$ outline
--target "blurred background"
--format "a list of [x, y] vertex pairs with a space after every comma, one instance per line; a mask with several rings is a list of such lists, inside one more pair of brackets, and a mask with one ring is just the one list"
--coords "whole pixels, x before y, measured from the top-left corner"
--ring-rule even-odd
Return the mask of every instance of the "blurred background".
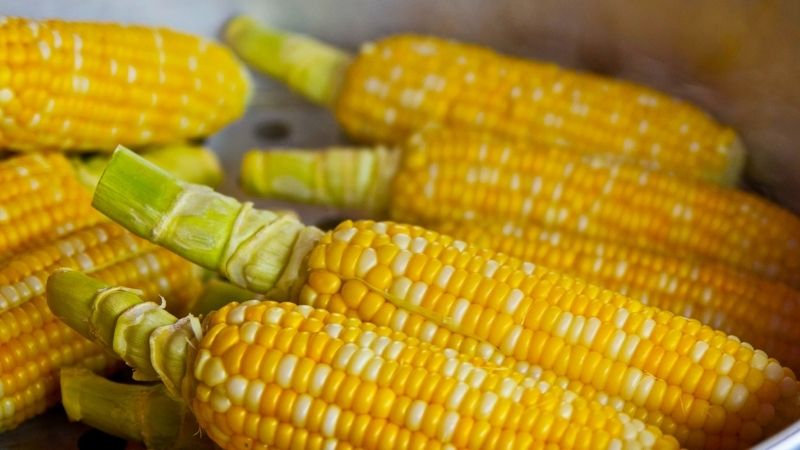
[[[749, 149], [746, 186], [772, 198], [796, 212], [800, 210], [800, 82], [800, 2], [789, 0], [649, 0], [645, 1], [625, 0], [341, 0], [111, 0], [0, 0], [0, 15], [20, 15], [35, 18], [92, 19], [166, 26], [216, 38], [225, 20], [243, 11], [268, 24], [304, 32], [353, 50], [364, 41], [399, 31], [420, 31], [488, 45], [506, 53], [549, 60], [568, 66], [641, 82], [692, 101], [739, 131]], [[209, 143], [222, 158], [228, 176], [224, 191], [242, 197], [235, 185], [241, 155], [249, 148], [271, 146], [322, 146], [345, 140], [329, 113], [308, 103], [261, 76], [252, 75], [257, 89], [246, 117], [214, 136]], [[113, 447], [111, 441], [99, 441], [82, 426], [67, 423], [58, 409], [0, 437], [1, 448], [77, 448], [81, 438], [81, 448]], [[308, 222], [321, 223], [340, 217], [342, 213], [321, 207], [304, 207], [301, 213]], [[258, 202], [275, 207], [287, 206], [276, 202]]]

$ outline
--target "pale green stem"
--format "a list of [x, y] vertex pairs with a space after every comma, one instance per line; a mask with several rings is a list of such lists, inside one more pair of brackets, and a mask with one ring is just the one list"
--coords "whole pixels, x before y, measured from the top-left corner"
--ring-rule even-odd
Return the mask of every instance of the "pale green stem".
[[242, 203], [205, 187], [183, 182], [121, 146], [114, 153], [96, 188], [93, 203], [98, 210], [138, 235], [163, 246], [199, 265], [217, 271], [239, 286], [280, 299], [290, 299], [301, 286], [305, 276], [304, 264], [305, 258], [323, 233], [319, 229], [305, 226], [294, 217], [265, 210], [254, 210], [251, 203]]
[[324, 105], [332, 105], [338, 95], [343, 77], [351, 61], [351, 56], [339, 49], [305, 36], [259, 25], [255, 20], [245, 16], [233, 18], [225, 27], [225, 40], [243, 60], [255, 68], [281, 81], [313, 102]]
[[377, 214], [385, 214], [389, 206], [391, 184], [397, 169], [400, 152], [381, 147], [365, 148], [334, 147], [322, 150], [272, 149], [266, 151], [253, 150], [247, 153], [243, 160], [241, 170], [241, 183], [248, 192], [256, 195], [309, 203], [362, 209]]
[[204, 438], [194, 417], [183, 402], [173, 399], [167, 392], [163, 384], [145, 385], [136, 385], [112, 382], [84, 368], [66, 368], [61, 370], [60, 376], [62, 403], [69, 419], [73, 421], [79, 421], [110, 434], [129, 440], [144, 443], [147, 448], [155, 450], [180, 449], [214, 449], [214, 444], [210, 439]]
[[[175, 144], [145, 149], [140, 153], [143, 157], [185, 181], [214, 187], [222, 183], [223, 173], [219, 162], [213, 151], [205, 147], [182, 144]], [[86, 186], [94, 188], [109, 160], [109, 156], [105, 154], [97, 154], [90, 156], [78, 156], [71, 158], [72, 163], [79, 178]]]
[[112, 351], [134, 369], [134, 379], [146, 381], [161, 380], [174, 398], [191, 399], [194, 389], [192, 377], [187, 375], [187, 365], [194, 359], [193, 349], [197, 347], [201, 334], [200, 322], [193, 316], [178, 319], [157, 304], [146, 301], [130, 289], [111, 287], [80, 272], [63, 269], [50, 274], [47, 285], [48, 306], [57, 317], [84, 336], [103, 345], [107, 350]]

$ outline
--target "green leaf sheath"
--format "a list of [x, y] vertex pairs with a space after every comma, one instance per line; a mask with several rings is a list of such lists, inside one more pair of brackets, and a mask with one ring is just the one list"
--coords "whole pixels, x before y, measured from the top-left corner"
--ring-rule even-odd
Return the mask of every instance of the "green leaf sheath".
[[363, 209], [376, 214], [385, 214], [388, 208], [391, 183], [396, 172], [400, 153], [383, 147], [369, 148], [334, 147], [320, 150], [272, 149], [266, 151], [254, 150], [247, 153], [243, 159], [241, 171], [241, 182], [245, 190], [259, 196], [316, 204]]
[[134, 369], [134, 378], [140, 380], [161, 380], [175, 398], [189, 398], [193, 389], [191, 378], [186, 376], [187, 363], [193, 356], [192, 352], [201, 334], [199, 321], [191, 315], [179, 320], [155, 303], [145, 301], [133, 290], [111, 287], [78, 271], [58, 270], [50, 276], [47, 283], [47, 293], [48, 305], [56, 316], [84, 336], [103, 345], [106, 349], [115, 353]]
[[252, 291], [266, 293], [276, 299], [289, 299], [304, 280], [303, 260], [322, 234], [320, 230], [304, 225], [292, 216], [264, 210], [254, 210], [251, 203], [243, 203], [218, 193], [209, 188], [180, 181], [174, 176], [126, 149], [118, 148], [112, 156], [95, 190], [93, 204], [98, 210], [138, 235], [163, 246], [199, 265], [217, 271], [236, 284]]
[[125, 439], [144, 443], [147, 448], [155, 450], [180, 449], [210, 449], [215, 448], [212, 441], [198, 432], [200, 428], [193, 416], [183, 402], [173, 399], [167, 392], [163, 384], [146, 385], [117, 383], [106, 379], [84, 368], [64, 368], [60, 375], [62, 402], [70, 420], [79, 421], [108, 433]]
[[226, 25], [225, 40], [242, 59], [257, 70], [267, 74], [285, 83], [291, 88], [315, 103], [330, 106], [337, 98], [342, 80], [351, 61], [351, 56], [339, 49], [305, 36], [262, 26], [249, 17], [241, 16], [232, 20]]

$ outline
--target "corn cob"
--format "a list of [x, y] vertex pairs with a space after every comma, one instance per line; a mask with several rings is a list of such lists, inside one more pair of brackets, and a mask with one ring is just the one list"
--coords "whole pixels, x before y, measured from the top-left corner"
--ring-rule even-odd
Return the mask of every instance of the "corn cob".
[[214, 449], [212, 442], [197, 433], [199, 425], [183, 403], [170, 397], [162, 384], [150, 385], [135, 385], [112, 382], [86, 369], [74, 367], [61, 370], [59, 375], [60, 381], [61, 401], [70, 420], [79, 421], [110, 434], [133, 441], [141, 442], [149, 449], [155, 450], [180, 449]]
[[102, 349], [83, 338], [53, 316], [47, 306], [44, 291], [47, 278], [52, 271], [60, 267], [83, 270], [109, 282], [139, 288], [149, 298], [157, 299], [159, 294], [168, 298], [170, 308], [177, 312], [187, 312], [199, 290], [200, 286], [195, 268], [184, 260], [135, 237], [115, 224], [105, 222], [75, 232], [63, 238], [8, 259], [0, 265], [0, 380], [0, 431], [7, 430], [58, 402], [58, 370], [62, 367], [79, 365], [98, 371], [107, 370], [115, 365], [115, 360], [103, 353]]
[[437, 346], [453, 348], [461, 353], [555, 381], [565, 379], [568, 388], [586, 398], [609, 404], [677, 438], [681, 445], [691, 448], [751, 445], [800, 416], [798, 384], [793, 372], [751, 345], [707, 326], [552, 271], [416, 227], [382, 222], [344, 222], [333, 232], [325, 234], [290, 218], [259, 210], [204, 188], [183, 183], [122, 148], [113, 156], [95, 191], [94, 204], [98, 209], [137, 234], [162, 245], [248, 289], [282, 299], [299, 298], [300, 302], [391, 328]]
[[101, 216], [90, 209], [91, 197], [84, 187], [76, 180], [67, 160], [63, 156], [55, 154], [31, 154], [6, 159], [0, 163], [0, 183], [3, 187], [0, 191], [0, 262], [16, 251], [39, 244], [79, 228], [99, 221]]
[[795, 326], [800, 313], [800, 293], [782, 284], [768, 281], [722, 265], [701, 260], [681, 258], [566, 232], [561, 232], [528, 224], [522, 227], [509, 223], [502, 224], [482, 220], [480, 224], [472, 222], [451, 222], [430, 224], [435, 230], [481, 247], [487, 248], [579, 277], [604, 288], [618, 292], [652, 306], [695, 319], [714, 328], [739, 337], [780, 360], [796, 373], [800, 372], [800, 349], [796, 344], [800, 339], [800, 330]]
[[249, 18], [239, 17], [227, 25], [226, 39], [242, 58], [256, 68], [284, 82], [313, 101], [331, 107], [342, 126], [354, 138], [367, 142], [400, 143], [412, 133], [431, 123], [439, 124], [456, 130], [479, 129], [531, 144], [568, 147], [583, 153], [601, 155], [616, 160], [621, 159], [694, 178], [725, 184], [734, 184], [743, 166], [744, 150], [736, 134], [694, 106], [643, 86], [560, 68], [556, 65], [502, 56], [484, 48], [428, 36], [399, 35], [364, 45], [356, 58], [312, 39], [278, 30], [261, 27]]
[[[795, 287], [800, 287], [799, 219], [790, 213], [753, 195], [704, 183], [695, 183], [628, 165], [593, 161], [573, 153], [545, 147], [526, 148], [479, 132], [457, 131], [437, 129], [418, 134], [408, 142], [398, 164], [390, 152], [380, 148], [368, 157], [369, 151], [357, 149], [310, 155], [299, 152], [268, 152], [247, 154], [242, 171], [243, 183], [249, 191], [269, 195], [292, 196], [289, 186], [300, 193], [297, 198], [321, 202], [343, 198], [342, 204], [353, 207], [364, 205], [402, 222], [470, 221], [490, 217], [494, 220], [532, 223], [682, 256], [696, 256], [716, 260]], [[307, 162], [308, 168], [296, 171], [297, 161]]]
[[[603, 448], [642, 447], [677, 448], [677, 442], [635, 419], [561, 389], [536, 382], [511, 371], [499, 371], [489, 363], [480, 364], [453, 351], [443, 351], [387, 329], [306, 306], [268, 301], [234, 302], [211, 314], [202, 326], [192, 317], [179, 320], [162, 310], [145, 307], [141, 299], [127, 291], [115, 290], [81, 273], [61, 271], [48, 281], [48, 301], [56, 312], [81, 333], [111, 347], [110, 336], [131, 336], [113, 339], [118, 355], [140, 372], [148, 372], [164, 381], [167, 389], [190, 404], [200, 424], [217, 444], [228, 449], [277, 448], [489, 448], [527, 448], [547, 444], [564, 447]], [[150, 352], [135, 350], [150, 347]]]
[[242, 68], [226, 48], [205, 39], [165, 29], [112, 24], [50, 20], [40, 21], [21, 18], [3, 18], [0, 28], [0, 42], [5, 50], [0, 60], [0, 147], [18, 150], [111, 150], [119, 143], [137, 147], [154, 144], [164, 144], [210, 134], [242, 114], [247, 100], [248, 82]]

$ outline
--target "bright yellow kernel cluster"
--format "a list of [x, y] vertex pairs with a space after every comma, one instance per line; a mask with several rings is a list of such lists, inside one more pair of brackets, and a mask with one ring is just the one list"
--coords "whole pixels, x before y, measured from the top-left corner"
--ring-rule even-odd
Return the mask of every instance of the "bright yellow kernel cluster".
[[[755, 442], [798, 417], [798, 384], [792, 372], [750, 345], [699, 323], [589, 285], [576, 279], [454, 240], [417, 227], [365, 221], [344, 223], [324, 237], [308, 257], [309, 278], [299, 301], [387, 326], [436, 345], [463, 350], [462, 340], [472, 339], [476, 348], [470, 353], [504, 365], [506, 357], [555, 374], [590, 386], [599, 398], [619, 397], [616, 406], [678, 438], [683, 446], [697, 448]], [[583, 394], [579, 386], [569, 388]]]
[[684, 180], [633, 166], [587, 159], [574, 153], [546, 147], [519, 145], [478, 132], [438, 130], [422, 134], [410, 142], [394, 181], [391, 212], [394, 219], [415, 223], [448, 220], [469, 221], [484, 217], [533, 223], [599, 238], [620, 241], [681, 256], [699, 256], [713, 259], [795, 287], [800, 285], [800, 218], [749, 193]]
[[145, 297], [157, 300], [161, 294], [168, 299], [167, 305], [170, 310], [181, 314], [187, 311], [199, 292], [201, 285], [193, 266], [176, 255], [137, 238], [116, 224], [105, 222], [80, 230], [51, 243], [13, 257], [0, 263], [0, 430], [7, 430], [58, 402], [58, 371], [61, 367], [81, 365], [100, 371], [111, 367], [115, 363], [100, 347], [81, 336], [55, 317], [48, 307], [44, 293], [47, 278], [54, 269], [65, 267], [87, 272], [110, 284], [141, 289]]
[[165, 29], [112, 24], [30, 20], [19, 18], [3, 18], [0, 28], [0, 147], [21, 150], [61, 149], [110, 151], [118, 144], [137, 147], [208, 135], [242, 114], [248, 96], [248, 83], [244, 71], [227, 49], [207, 40]]
[[193, 404], [200, 423], [215, 441], [228, 449], [285, 448], [433, 448], [536, 448], [547, 444], [562, 447], [593, 448], [635, 448], [642, 446], [676, 447], [676, 442], [637, 420], [575, 394], [469, 358], [451, 349], [443, 350], [385, 328], [318, 309], [286, 303], [256, 302], [228, 305], [210, 316], [193, 368], [197, 383]]
[[800, 331], [793, 318], [800, 316], [800, 293], [782, 284], [768, 281], [714, 262], [677, 257], [671, 254], [654, 252], [623, 244], [529, 224], [518, 226], [510, 222], [504, 224], [488, 221], [475, 222], [450, 222], [433, 224], [432, 228], [478, 246], [489, 248], [526, 261], [534, 261], [550, 269], [574, 275], [604, 288], [618, 292], [652, 306], [695, 319], [714, 328], [739, 337], [770, 354], [796, 372], [800, 371]]
[[75, 178], [69, 163], [62, 155], [31, 154], [14, 157], [0, 162], [0, 244], [0, 261], [17, 251], [35, 246], [89, 224], [97, 222], [101, 216], [91, 208], [91, 194]]
[[571, 148], [583, 153], [604, 154], [699, 179], [728, 183], [734, 181], [742, 165], [743, 149], [736, 134], [693, 106], [648, 88], [630, 83], [562, 69], [554, 65], [501, 56], [485, 48], [430, 37], [399, 35], [366, 45], [349, 68], [336, 107], [336, 114], [345, 129], [356, 138], [368, 141], [400, 143], [413, 132], [433, 122], [456, 130], [479, 129], [526, 142]]

